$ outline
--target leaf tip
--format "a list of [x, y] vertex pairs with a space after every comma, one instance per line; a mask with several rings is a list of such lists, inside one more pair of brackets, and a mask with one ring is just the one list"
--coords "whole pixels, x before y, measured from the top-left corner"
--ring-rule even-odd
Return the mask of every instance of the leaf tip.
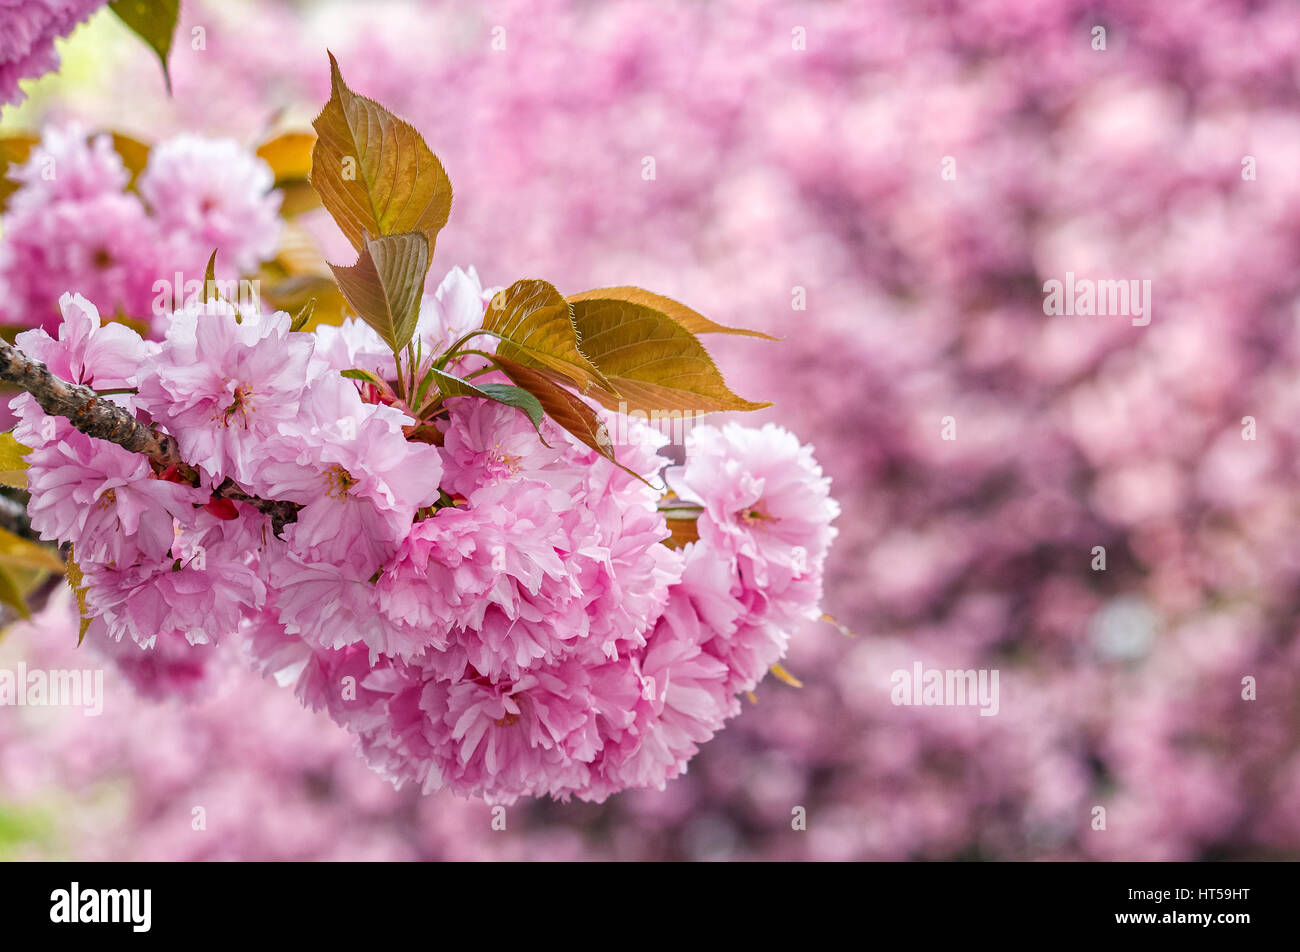
[[342, 76], [340, 67], [337, 60], [332, 51], [327, 50], [327, 54], [329, 58], [331, 77], [331, 87], [334, 95], [338, 96], [342, 93], [350, 92]]

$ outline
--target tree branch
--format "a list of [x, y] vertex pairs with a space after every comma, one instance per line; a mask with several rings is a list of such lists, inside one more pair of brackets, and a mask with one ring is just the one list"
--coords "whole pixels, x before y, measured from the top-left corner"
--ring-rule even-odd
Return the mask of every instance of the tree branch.
[[[129, 451], [146, 455], [159, 470], [174, 466], [189, 473], [194, 471], [182, 458], [174, 438], [136, 419], [130, 412], [86, 386], [65, 381], [52, 374], [42, 362], [32, 359], [7, 342], [0, 340], [0, 379], [10, 381], [32, 395], [46, 413], [66, 418], [83, 434], [121, 446]], [[278, 536], [285, 525], [296, 521], [300, 505], [287, 501], [265, 500], [246, 493], [230, 479], [226, 479], [213, 493], [214, 497], [243, 502], [270, 516], [274, 533]]]
[[53, 375], [44, 364], [29, 357], [7, 342], [0, 340], [0, 378], [14, 383], [32, 395], [46, 413], [67, 418], [80, 431], [89, 436], [114, 443], [132, 452], [144, 454], [161, 467], [184, 464], [173, 438], [137, 420], [127, 410], [102, 397], [89, 387], [65, 381]]
[[214, 491], [214, 496], [248, 504], [271, 518], [273, 532], [277, 537], [281, 535], [285, 525], [296, 522], [298, 513], [301, 508], [299, 504], [289, 501], [267, 500], [247, 494], [232, 480], [227, 478]]

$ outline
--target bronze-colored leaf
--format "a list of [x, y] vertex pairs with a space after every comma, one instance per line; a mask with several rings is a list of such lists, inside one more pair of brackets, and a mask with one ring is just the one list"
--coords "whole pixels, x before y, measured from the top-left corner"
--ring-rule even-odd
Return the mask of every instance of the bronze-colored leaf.
[[307, 326], [312, 317], [315, 307], [316, 300], [313, 296], [298, 312], [291, 320], [291, 331], [303, 331]]
[[12, 571], [8, 568], [0, 566], [0, 603], [9, 607], [22, 619], [30, 620], [31, 614], [23, 594], [22, 587]]
[[771, 341], [780, 340], [761, 331], [728, 327], [717, 323], [675, 300], [633, 286], [622, 286], [610, 288], [596, 289], [568, 296], [570, 303], [599, 299], [625, 301], [629, 303], [644, 305], [666, 314], [693, 334], [714, 333], [754, 337]]
[[220, 300], [221, 296], [215, 273], [215, 264], [218, 251], [214, 248], [205, 269], [205, 275], [203, 287], [204, 301]]
[[73, 592], [78, 606], [80, 618], [78, 646], [82, 644], [91, 622], [88, 611], [86, 597], [87, 588], [82, 571], [75, 559], [75, 553], [70, 545], [65, 573], [66, 581]]
[[18, 569], [37, 569], [62, 573], [64, 569], [64, 562], [50, 547], [24, 538], [6, 530], [0, 528], [0, 565]]
[[284, 218], [292, 218], [321, 205], [320, 196], [309, 182], [313, 150], [317, 137], [314, 133], [302, 132], [289, 132], [274, 137], [258, 148], [257, 155], [269, 164], [274, 176], [274, 187], [282, 192], [281, 213]]
[[514, 383], [535, 396], [545, 412], [555, 423], [607, 459], [614, 460], [614, 446], [604, 422], [593, 408], [572, 392], [555, 382], [543, 371], [498, 355], [494, 362]]
[[312, 300], [316, 301], [306, 325], [294, 329], [310, 331], [323, 324], [339, 325], [344, 317], [352, 314], [333, 278], [328, 276], [307, 274], [284, 277], [268, 274], [263, 280], [260, 296], [262, 307], [286, 312], [292, 315], [300, 315]]
[[357, 263], [349, 267], [330, 265], [340, 290], [357, 314], [379, 334], [396, 354], [411, 341], [417, 323], [425, 276], [429, 265], [429, 245], [422, 233], [409, 233], [368, 239], [363, 246]]
[[283, 218], [290, 220], [322, 206], [322, 202], [319, 194], [308, 180], [286, 182], [279, 187], [282, 197], [280, 211]]
[[418, 232], [426, 238], [428, 256], [432, 256], [438, 232], [447, 222], [452, 200], [452, 189], [444, 168], [416, 130], [375, 102], [352, 92], [344, 82], [335, 59], [330, 53], [332, 96], [313, 123], [319, 137], [313, 149], [310, 180], [325, 206], [359, 254], [367, 238]]
[[121, 159], [124, 166], [131, 175], [127, 187], [128, 191], [134, 189], [137, 179], [147, 165], [151, 147], [147, 144], [131, 137], [118, 132], [112, 132], [111, 137], [113, 147]]
[[17, 182], [7, 177], [10, 168], [26, 162], [32, 149], [39, 143], [39, 137], [26, 133], [17, 133], [0, 136], [0, 212], [3, 212], [9, 198], [21, 185]]
[[330, 277], [330, 273], [322, 253], [314, 237], [301, 225], [295, 222], [287, 222], [281, 233], [280, 246], [273, 261], [283, 272], [283, 276], [291, 276], [309, 274]]
[[586, 299], [573, 302], [573, 313], [583, 351], [614, 385], [613, 389], [592, 388], [587, 394], [613, 410], [649, 412], [755, 410], [771, 405], [744, 400], [729, 390], [710, 356], [695, 335], [661, 311], [644, 304], [612, 299]]
[[28, 465], [26, 457], [32, 450], [17, 441], [11, 432], [0, 433], [0, 483], [15, 488], [26, 488], [27, 484], [26, 472]]
[[312, 166], [312, 154], [317, 138], [313, 132], [288, 132], [276, 136], [263, 143], [256, 151], [257, 156], [267, 163], [273, 172], [275, 185], [278, 186], [288, 181], [304, 180], [309, 177]]
[[663, 541], [672, 548], [680, 549], [690, 542], [695, 542], [699, 540], [698, 528], [696, 519], [676, 518], [666, 518], [666, 525], [671, 535]]
[[507, 359], [531, 367], [555, 371], [572, 380], [581, 391], [595, 384], [614, 391], [613, 386], [581, 351], [569, 304], [552, 285], [542, 280], [523, 279], [497, 293], [490, 302], [484, 317], [483, 328], [501, 336], [496, 352]]

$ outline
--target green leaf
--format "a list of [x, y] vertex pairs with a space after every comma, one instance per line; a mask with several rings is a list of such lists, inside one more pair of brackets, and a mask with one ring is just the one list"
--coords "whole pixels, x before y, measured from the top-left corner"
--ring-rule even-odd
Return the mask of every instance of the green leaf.
[[596, 289], [569, 296], [567, 300], [571, 303], [600, 299], [621, 301], [646, 306], [665, 314], [693, 334], [714, 333], [754, 337], [771, 341], [780, 340], [761, 331], [739, 328], [733, 328], [718, 324], [677, 301], [636, 287], [622, 286], [610, 288]]
[[386, 385], [374, 374], [368, 371], [355, 368], [340, 371], [341, 376], [347, 378], [369, 383], [378, 387], [382, 387]]
[[360, 317], [380, 334], [396, 355], [408, 344], [414, 333], [429, 260], [429, 245], [422, 233], [410, 233], [369, 238], [364, 242], [357, 263], [349, 267], [330, 265], [343, 296]]
[[462, 378], [448, 374], [435, 368], [430, 368], [429, 372], [443, 397], [476, 397], [486, 399], [519, 409], [525, 413], [541, 437], [540, 425], [544, 414], [544, 408], [538, 398], [527, 390], [517, 386], [489, 383], [476, 385]]
[[0, 566], [18, 569], [39, 569], [54, 572], [62, 573], [65, 567], [62, 559], [52, 550], [46, 546], [21, 537], [4, 529], [0, 529]]
[[613, 390], [613, 386], [579, 348], [579, 336], [574, 324], [570, 306], [554, 287], [545, 281], [527, 279], [516, 282], [493, 297], [485, 314], [483, 328], [501, 337], [496, 352], [504, 358], [533, 368], [554, 371], [570, 379], [583, 391], [594, 385]]
[[318, 136], [312, 152], [311, 182], [328, 211], [360, 254], [368, 237], [418, 232], [425, 236], [429, 256], [433, 255], [437, 235], [449, 217], [453, 191], [443, 166], [414, 128], [372, 100], [355, 94], [344, 83], [336, 59], [330, 54], [332, 96], [313, 123]]
[[109, 6], [122, 22], [155, 51], [161, 63], [168, 94], [171, 95], [171, 83], [168, 65], [168, 58], [179, 16], [180, 0], [111, 0]]
[[430, 383], [437, 386], [443, 397], [466, 396], [485, 397], [484, 392], [469, 381], [431, 367], [425, 380], [421, 382], [420, 389], [427, 392]]
[[[417, 416], [423, 417], [425, 415], [420, 410], [426, 406], [426, 397], [435, 380], [434, 375], [430, 372], [424, 372], [417, 375], [419, 380], [413, 397], [408, 404], [417, 412]], [[421, 363], [417, 360], [417, 366]]]
[[532, 393], [517, 386], [495, 383], [485, 383], [476, 387], [484, 396], [496, 402], [522, 410], [528, 417], [540, 435], [540, 424], [544, 414], [544, 409], [539, 401]]
[[16, 441], [11, 431], [0, 434], [0, 484], [17, 488], [26, 488], [27, 484], [26, 471], [28, 464], [26, 457], [32, 450]]
[[664, 312], [645, 304], [602, 298], [573, 301], [573, 317], [585, 354], [597, 365], [614, 386], [610, 388], [595, 387], [587, 394], [611, 409], [623, 411], [694, 411], [703, 412], [762, 409], [771, 403], [756, 403], [740, 398], [729, 390], [716, 366], [696, 336]]
[[494, 362], [515, 384], [532, 394], [552, 420], [583, 443], [608, 459], [614, 462], [614, 447], [605, 424], [596, 411], [575, 394], [555, 382], [542, 371], [498, 355]]

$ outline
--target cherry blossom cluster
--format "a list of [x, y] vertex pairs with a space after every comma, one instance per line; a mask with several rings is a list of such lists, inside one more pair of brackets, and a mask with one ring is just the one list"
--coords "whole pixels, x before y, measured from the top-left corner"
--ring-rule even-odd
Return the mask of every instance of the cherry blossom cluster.
[[[205, 646], [237, 637], [255, 664], [356, 734], [368, 762], [391, 780], [502, 802], [542, 795], [600, 800], [627, 787], [663, 787], [725, 722], [786, 649], [790, 630], [820, 615], [822, 573], [838, 507], [809, 448], [778, 427], [696, 426], [686, 440], [684, 464], [668, 466], [662, 434], [635, 419], [610, 429], [626, 436], [615, 465], [544, 417], [539, 431], [514, 407], [470, 397], [449, 398], [433, 440], [373, 384], [341, 374], [359, 368], [381, 379], [394, 375], [393, 356], [376, 333], [358, 320], [300, 333], [287, 314], [261, 312], [216, 299], [171, 314], [161, 342], [147, 342], [121, 323], [104, 323], [89, 300], [67, 293], [56, 337], [41, 328], [19, 334], [17, 345], [64, 380], [89, 386], [174, 438], [186, 466], [165, 465], [82, 433], [23, 393], [11, 402], [28, 457], [31, 525], [47, 540], [71, 543], [90, 637], [130, 663], [129, 643], [167, 658], [166, 668], [149, 668], [152, 689], [170, 668], [184, 691]], [[488, 299], [476, 274], [455, 269], [422, 305], [416, 336], [432, 350], [481, 325]], [[694, 514], [697, 540], [672, 548], [661, 501]], [[453, 372], [494, 379], [482, 355], [455, 358]], [[296, 518], [279, 528], [257, 502], [292, 503]]]
[[199, 284], [212, 251], [220, 247], [222, 277], [245, 275], [276, 253], [281, 234], [280, 193], [272, 191], [273, 175], [266, 163], [232, 139], [182, 134], [154, 145], [135, 182], [109, 134], [89, 136], [78, 124], [48, 126], [25, 162], [9, 170], [9, 178], [20, 185], [8, 200], [0, 249], [0, 324], [54, 328], [60, 320], [56, 305], [65, 289], [75, 287], [107, 317], [122, 315], [161, 329], [176, 302], [185, 300], [185, 283]]
[[[729, 383], [777, 401], [783, 422], [814, 443], [845, 504], [826, 591], [835, 616], [864, 637], [798, 637], [787, 664], [808, 687], [764, 692], [663, 795], [618, 797], [599, 812], [513, 808], [508, 838], [491, 832], [480, 804], [398, 791], [378, 808], [320, 730], [250, 674], [227, 694], [184, 708], [112, 701], [102, 718], [0, 719], [0, 788], [65, 825], [81, 856], [111, 858], [413, 857], [1181, 859], [1294, 855], [1300, 848], [1300, 757], [1290, 739], [1298, 692], [1296, 536], [1290, 519], [1298, 458], [1276, 423], [1242, 446], [1239, 419], [1292, 420], [1300, 356], [1289, 311], [1298, 281], [1290, 249], [1300, 213], [1294, 168], [1300, 21], [1290, 0], [1199, 4], [1180, 18], [1152, 16], [1150, 6], [1106, 0], [1083, 25], [1072, 5], [999, 0], [969, 4], [799, 5], [763, 0], [666, 5], [650, 0], [506, 0], [487, 19], [466, 4], [435, 0], [386, 5], [402, 22], [378, 24], [367, 5], [185, 1], [182, 36], [197, 24], [240, 40], [171, 62], [174, 85], [205, 104], [204, 128], [241, 136], [272, 121], [287, 99], [312, 115], [323, 91], [318, 51], [328, 41], [356, 82], [423, 130], [455, 129], [437, 144], [462, 194], [493, 194], [494, 204], [459, 203], [437, 249], [450, 260], [534, 263], [561, 287], [607, 272], [784, 337], [780, 376], [742, 340], [723, 343]], [[1082, 254], [1142, 264], [1165, 292], [1185, 288], [1195, 326], [1045, 321], [1039, 283], [1022, 280], [1040, 260], [1058, 277]], [[145, 107], [157, 132], [194, 116], [164, 109], [156, 62], [135, 54], [62, 97], [56, 111], [129, 128]], [[928, 667], [1001, 667], [1005, 701], [997, 718], [890, 704], [889, 673], [923, 658]], [[47, 611], [38, 630], [10, 629], [2, 645], [77, 665], [76, 624]], [[976, 405], [1007, 423], [938, 441], [938, 417]], [[187, 805], [219, 799], [228, 816], [221, 838], [193, 836]], [[61, 808], [60, 788], [84, 802], [130, 786], [115, 818]], [[792, 285], [809, 292], [797, 334], [786, 329]], [[1239, 678], [1269, 671], [1259, 702], [1241, 700]], [[509, 24], [509, 63], [487, 49], [495, 23]], [[791, 805], [808, 806], [809, 837], [789, 835]], [[142, 680], [164, 655], [106, 642], [140, 660]], [[659, 180], [642, 182], [638, 162], [648, 150], [660, 157]], [[1092, 49], [1091, 24], [1106, 24], [1112, 49]], [[181, 645], [168, 684], [200, 652]], [[1259, 181], [1240, 179], [1243, 155], [1259, 158]], [[789, 49], [793, 23], [807, 27], [807, 51]], [[1106, 833], [1090, 828], [1096, 804], [1111, 811]], [[1112, 554], [1105, 573], [1090, 568], [1097, 543]], [[939, 160], [956, 156], [957, 180], [941, 181]]]

